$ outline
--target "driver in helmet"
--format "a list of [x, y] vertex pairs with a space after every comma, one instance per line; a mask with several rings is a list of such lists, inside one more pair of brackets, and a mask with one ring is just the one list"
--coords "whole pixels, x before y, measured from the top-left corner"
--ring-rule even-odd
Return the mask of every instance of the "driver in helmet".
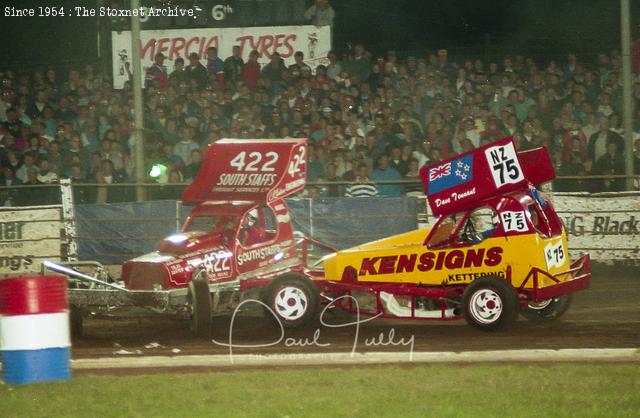
[[496, 213], [492, 213], [491, 218], [491, 225], [486, 229], [478, 233], [475, 223], [478, 221], [473, 219], [473, 216], [471, 216], [466, 220], [465, 224], [462, 229], [462, 233], [463, 241], [467, 241], [473, 244], [477, 244], [483, 241], [491, 236], [497, 229], [499, 225], [499, 219]]
[[252, 209], [245, 215], [241, 229], [240, 236], [240, 243], [245, 246], [250, 246], [265, 241], [265, 230], [259, 223], [259, 214], [257, 209]]

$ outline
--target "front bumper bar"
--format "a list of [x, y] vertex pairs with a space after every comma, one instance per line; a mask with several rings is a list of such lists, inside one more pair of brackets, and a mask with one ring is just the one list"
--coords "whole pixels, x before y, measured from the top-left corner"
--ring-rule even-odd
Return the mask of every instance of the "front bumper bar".
[[[578, 259], [572, 263], [569, 270], [553, 275], [543, 270], [533, 267], [518, 289], [518, 294], [523, 295], [525, 300], [537, 302], [568, 294], [589, 287], [591, 282], [590, 263], [590, 258], [588, 254], [584, 254]], [[540, 287], [540, 277], [542, 276], [552, 280], [554, 284]], [[533, 286], [529, 289], [524, 286], [532, 279]]]
[[[68, 292], [69, 298], [69, 304], [89, 310], [99, 311], [103, 313], [115, 312], [121, 309], [138, 308], [159, 313], [169, 313], [179, 311], [185, 307], [188, 293], [186, 288], [166, 290], [131, 290], [124, 287], [119, 283], [109, 282], [103, 279], [83, 273], [63, 264], [55, 263], [47, 260], [43, 264], [44, 268], [67, 276], [84, 283], [88, 288], [69, 288]], [[103, 268], [99, 263], [98, 267]]]

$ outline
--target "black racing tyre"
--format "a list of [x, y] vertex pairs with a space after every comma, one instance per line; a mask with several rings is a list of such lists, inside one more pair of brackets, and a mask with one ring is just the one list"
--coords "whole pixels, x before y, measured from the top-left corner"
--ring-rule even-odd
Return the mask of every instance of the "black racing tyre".
[[273, 312], [265, 312], [266, 315], [274, 320], [278, 320], [284, 328], [297, 328], [307, 323], [318, 315], [319, 301], [319, 292], [317, 288], [309, 279], [296, 275], [285, 275], [275, 280], [265, 289], [263, 302], [270, 307]]
[[528, 320], [536, 322], [550, 322], [558, 319], [566, 312], [570, 305], [572, 300], [571, 295], [564, 295], [539, 302], [532, 302], [525, 306], [521, 311], [522, 315]]
[[205, 271], [199, 271], [194, 274], [189, 286], [189, 296], [191, 308], [190, 328], [192, 333], [196, 336], [202, 338], [210, 338], [212, 325], [212, 307], [211, 296]]
[[82, 311], [78, 306], [74, 305], [70, 305], [69, 310], [69, 317], [70, 335], [72, 340], [77, 340], [83, 338], [83, 315]]
[[484, 276], [472, 282], [465, 290], [462, 297], [463, 307], [463, 315], [468, 324], [478, 329], [486, 331], [493, 331], [501, 329], [511, 324], [516, 320], [518, 311], [518, 299], [516, 291], [508, 282], [496, 276]]

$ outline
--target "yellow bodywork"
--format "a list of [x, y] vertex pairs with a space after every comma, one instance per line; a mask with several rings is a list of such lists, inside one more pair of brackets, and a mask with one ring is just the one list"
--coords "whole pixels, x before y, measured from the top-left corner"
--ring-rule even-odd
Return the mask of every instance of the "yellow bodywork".
[[[462, 247], [429, 249], [424, 243], [430, 229], [420, 229], [371, 242], [332, 254], [324, 259], [324, 269], [327, 280], [340, 281], [345, 268], [351, 266], [358, 272], [357, 282], [409, 283], [427, 285], [453, 285], [466, 284], [481, 276], [491, 274], [506, 278], [506, 269], [510, 266], [513, 287], [519, 287], [534, 266], [553, 275], [568, 270], [570, 265], [568, 257], [566, 235], [564, 230], [559, 237], [545, 238], [534, 232], [530, 233], [489, 238], [479, 243]], [[539, 274], [539, 288], [554, 284], [553, 280]], [[531, 288], [534, 280], [529, 280], [524, 288]], [[558, 277], [564, 280], [570, 277]]]

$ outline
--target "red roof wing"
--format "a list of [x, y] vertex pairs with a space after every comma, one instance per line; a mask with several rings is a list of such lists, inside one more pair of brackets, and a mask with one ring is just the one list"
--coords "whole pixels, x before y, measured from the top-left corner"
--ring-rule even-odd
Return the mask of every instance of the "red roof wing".
[[427, 194], [430, 207], [435, 215], [444, 215], [473, 207], [478, 202], [490, 197], [502, 195], [511, 191], [527, 189], [530, 184], [538, 184], [555, 178], [555, 173], [546, 149], [542, 148], [517, 154], [512, 137], [507, 137], [443, 161], [423, 167], [420, 173], [426, 195]]
[[306, 183], [306, 159], [307, 143], [306, 139], [222, 139], [208, 146], [201, 168], [193, 183], [185, 191], [182, 197], [183, 204], [193, 204], [208, 201], [236, 201], [269, 202], [286, 197], [303, 189]]

